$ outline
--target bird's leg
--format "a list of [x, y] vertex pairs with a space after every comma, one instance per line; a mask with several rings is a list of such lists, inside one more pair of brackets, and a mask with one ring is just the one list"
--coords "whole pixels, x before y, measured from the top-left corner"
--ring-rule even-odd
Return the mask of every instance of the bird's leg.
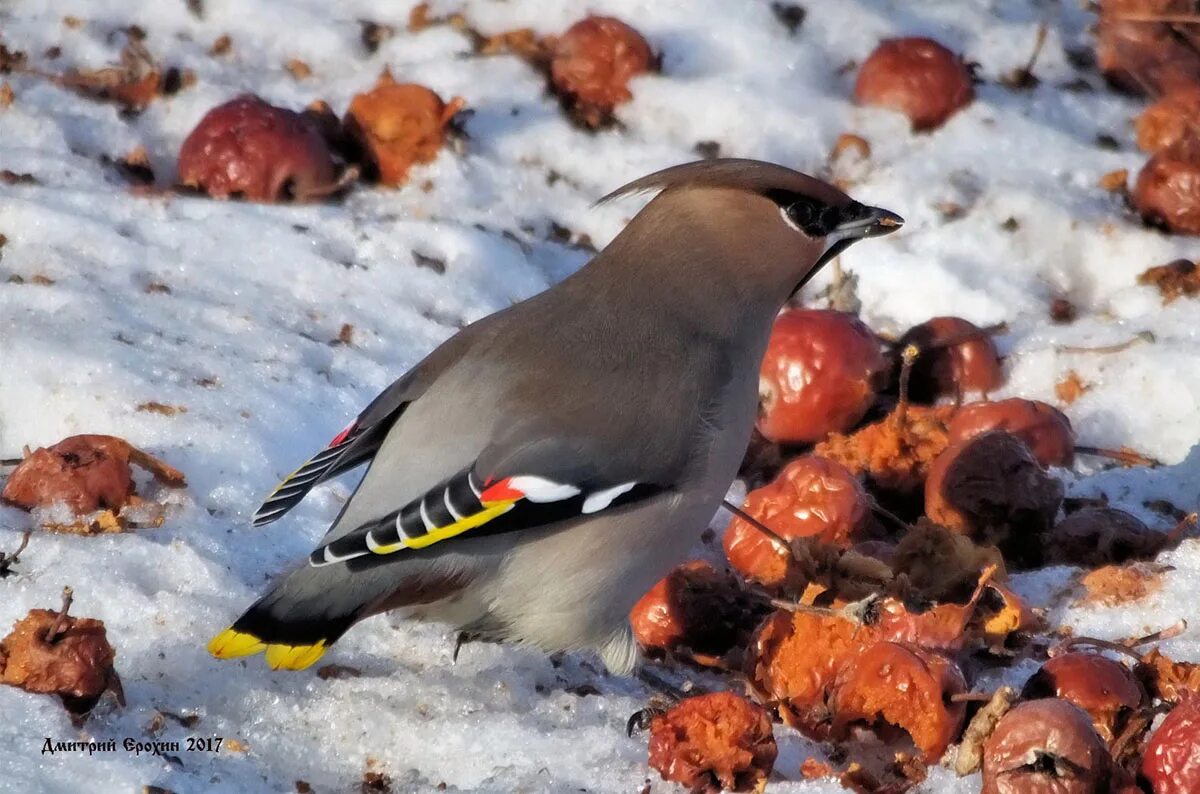
[[688, 682], [680, 688], [646, 666], [642, 664], [636, 674], [638, 678], [652, 692], [648, 706], [633, 713], [626, 723], [626, 734], [631, 737], [636, 733], [646, 730], [654, 718], [663, 714], [690, 694], [695, 694], [695, 687]]
[[452, 662], [456, 663], [459, 656], [460, 652], [464, 645], [484, 641], [479, 633], [463, 630], [457, 634], [452, 655]]

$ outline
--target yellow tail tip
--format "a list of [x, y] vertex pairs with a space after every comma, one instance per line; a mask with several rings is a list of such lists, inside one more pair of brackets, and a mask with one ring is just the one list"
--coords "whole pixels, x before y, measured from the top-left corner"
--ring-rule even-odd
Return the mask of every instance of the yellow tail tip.
[[322, 657], [327, 647], [325, 640], [309, 645], [268, 644], [252, 634], [237, 631], [231, 628], [221, 632], [210, 641], [207, 647], [208, 653], [219, 659], [229, 659], [249, 656], [266, 651], [266, 663], [271, 669], [302, 670], [309, 667]]
[[252, 655], [259, 653], [266, 649], [267, 645], [253, 635], [229, 628], [219, 633], [208, 643], [207, 650], [213, 656], [220, 659], [229, 659]]
[[301, 646], [293, 646], [274, 644], [267, 646], [266, 653], [266, 662], [271, 669], [303, 670], [314, 664], [324, 653], [326, 648], [325, 641], [321, 640], [317, 644]]

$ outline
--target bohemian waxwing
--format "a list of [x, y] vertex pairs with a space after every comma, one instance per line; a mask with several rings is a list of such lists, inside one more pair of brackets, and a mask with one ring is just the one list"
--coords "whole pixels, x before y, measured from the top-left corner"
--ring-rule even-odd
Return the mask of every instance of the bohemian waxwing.
[[766, 162], [726, 158], [677, 166], [640, 178], [602, 199], [659, 191], [609, 245], [576, 273], [539, 295], [476, 322], [448, 340], [387, 389], [326, 447], [281, 483], [253, 517], [255, 526], [279, 519], [316, 485], [368, 463], [366, 475], [316, 549], [208, 645], [211, 653], [224, 659], [263, 652], [271, 668], [304, 669], [356, 622], [373, 614], [404, 607], [411, 616], [448, 622], [473, 638], [527, 643], [549, 651], [594, 649], [616, 675], [634, 671], [638, 657], [627, 615], [638, 598], [682, 559], [714, 515], [737, 471], [756, 417], [759, 371], [774, 318], [784, 303], [827, 261], [858, 239], [891, 233], [903, 220], [889, 211], [862, 205], [824, 181]]

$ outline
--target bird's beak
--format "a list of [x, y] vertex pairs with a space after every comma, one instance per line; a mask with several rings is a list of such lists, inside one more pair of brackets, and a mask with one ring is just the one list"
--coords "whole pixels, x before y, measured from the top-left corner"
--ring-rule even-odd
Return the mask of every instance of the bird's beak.
[[840, 224], [827, 236], [827, 240], [837, 241], [844, 240], [855, 240], [886, 235], [898, 230], [904, 224], [904, 219], [895, 213], [882, 208], [864, 206], [857, 212], [853, 213]]
[[859, 205], [860, 209], [852, 213], [825, 237], [828, 247], [811, 269], [795, 287], [792, 293], [792, 297], [819, 272], [823, 266], [836, 257], [852, 244], [861, 239], [886, 235], [898, 230], [904, 223], [903, 218], [893, 212], [881, 208]]

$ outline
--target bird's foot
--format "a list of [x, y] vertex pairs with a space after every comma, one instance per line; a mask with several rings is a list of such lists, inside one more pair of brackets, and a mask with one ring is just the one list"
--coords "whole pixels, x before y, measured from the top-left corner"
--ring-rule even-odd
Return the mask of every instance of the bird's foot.
[[466, 631], [461, 631], [457, 634], [452, 655], [452, 662], [456, 664], [461, 650], [465, 645], [483, 641], [482, 637], [477, 633]]
[[655, 694], [651, 699], [650, 703], [645, 707], [634, 712], [626, 722], [626, 735], [631, 738], [635, 735], [648, 730], [654, 719], [666, 713], [679, 700], [669, 700], [664, 696]]
[[647, 730], [655, 717], [659, 716], [688, 696], [697, 693], [697, 688], [689, 681], [679, 687], [644, 666], [637, 671], [637, 676], [652, 692], [649, 704], [631, 715], [626, 724], [627, 735], [631, 737], [636, 733]]

